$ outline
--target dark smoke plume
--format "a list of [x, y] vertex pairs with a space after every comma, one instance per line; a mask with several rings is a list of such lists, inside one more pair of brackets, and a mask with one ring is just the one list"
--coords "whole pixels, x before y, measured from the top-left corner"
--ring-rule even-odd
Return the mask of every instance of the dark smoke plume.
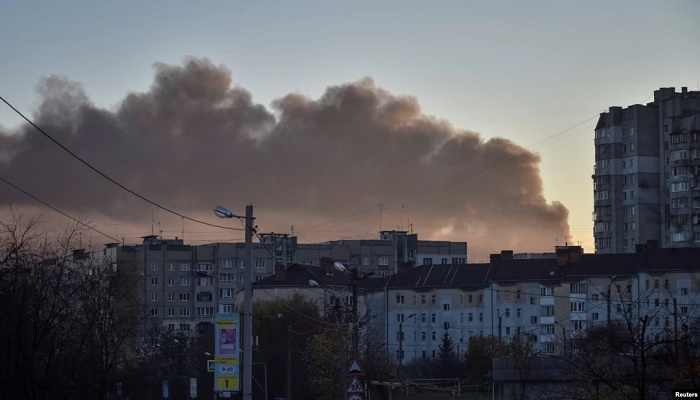
[[[232, 84], [231, 72], [204, 59], [187, 59], [182, 66], [155, 64], [155, 79], [148, 92], [128, 94], [114, 111], [95, 107], [79, 84], [54, 76], [44, 79], [38, 87], [42, 102], [32, 118], [40, 127], [97, 168], [141, 194], [178, 211], [214, 222], [209, 212], [212, 205], [223, 204], [242, 211], [244, 203], [254, 203], [259, 225], [263, 231], [288, 232], [293, 224], [302, 241], [319, 241], [348, 236], [378, 237], [379, 204], [383, 204], [382, 229], [408, 228], [408, 218], [420, 238], [469, 241], [471, 261], [484, 260], [486, 253], [512, 247], [518, 251], [551, 249], [555, 237], [568, 237], [567, 209], [559, 202], [546, 202], [538, 169], [539, 156], [501, 137], [484, 141], [478, 133], [457, 129], [447, 122], [423, 114], [415, 97], [397, 96], [375, 86], [371, 78], [328, 88], [320, 98], [312, 99], [300, 94], [289, 94], [273, 102], [271, 109], [253, 102], [250, 92]], [[65, 211], [101, 218], [150, 234], [152, 206], [124, 192], [81, 165], [31, 127], [25, 124], [18, 135], [0, 132], [0, 173], [32, 194]], [[2, 187], [0, 200], [17, 206], [34, 202], [8, 187]], [[178, 231], [181, 221], [157, 210], [158, 220]], [[358, 213], [354, 217], [318, 227], [322, 223]]]

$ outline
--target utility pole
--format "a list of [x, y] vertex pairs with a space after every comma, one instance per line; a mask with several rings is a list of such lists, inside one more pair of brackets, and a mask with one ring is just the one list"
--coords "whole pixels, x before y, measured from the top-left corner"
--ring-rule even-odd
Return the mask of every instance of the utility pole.
[[243, 352], [243, 400], [252, 400], [252, 298], [253, 294], [252, 289], [253, 274], [252, 257], [252, 241], [254, 226], [253, 209], [252, 205], [246, 205], [245, 228], [245, 267], [246, 278], [244, 284], [244, 314], [243, 327], [244, 331]]
[[358, 314], [357, 303], [358, 289], [357, 285], [358, 277], [358, 272], [355, 268], [351, 270], [352, 290], [352, 321], [353, 325], [352, 334], [352, 354], [353, 360], [357, 360], [359, 349], [359, 337]]
[[292, 400], [291, 379], [291, 374], [292, 368], [291, 359], [292, 361], [291, 353], [292, 355], [291, 348], [292, 343], [291, 338], [291, 325], [288, 325], [287, 328], [288, 333], [287, 353], [287, 391], [286, 396], [287, 394], [287, 400]]

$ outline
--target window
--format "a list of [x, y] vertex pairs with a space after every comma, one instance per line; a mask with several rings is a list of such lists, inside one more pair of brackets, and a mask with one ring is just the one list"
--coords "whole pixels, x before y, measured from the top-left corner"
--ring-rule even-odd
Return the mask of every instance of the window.
[[474, 295], [470, 294], [468, 296], [468, 302], [471, 303], [473, 302], [473, 296]]
[[434, 330], [432, 333], [432, 339], [434, 342], [437, 338], [436, 332]]
[[399, 331], [401, 332], [396, 332], [397, 336], [397, 341], [404, 341], [405, 335], [403, 331]]
[[688, 306], [681, 306], [680, 308], [680, 312], [683, 314], [688, 314]]
[[389, 257], [387, 256], [379, 256], [377, 259], [377, 264], [380, 266], [388, 266], [389, 264]]
[[151, 270], [154, 271], [158, 271], [158, 263], [156, 262], [151, 262]]
[[482, 322], [483, 322], [483, 313], [480, 313], [479, 316], [479, 321]]
[[181, 262], [180, 265], [180, 271], [190, 271], [191, 269], [191, 264], [188, 262]]
[[258, 269], [265, 269], [266, 267], [266, 260], [255, 260], [255, 268]]
[[223, 274], [219, 274], [219, 282], [223, 283], [234, 282], [235, 282], [235, 274], [231, 273], [221, 273]]
[[580, 331], [585, 329], [585, 321], [581, 320], [573, 320], [575, 321], [571, 321], [571, 329], [574, 331]]
[[552, 296], [552, 288], [548, 287], [541, 287], [541, 296]]
[[434, 313], [432, 314], [431, 315], [431, 322], [434, 323], [436, 322], [436, 314]]
[[688, 288], [681, 288], [681, 295], [688, 295]]
[[431, 304], [436, 304], [436, 295], [432, 295], [431, 298]]
[[206, 287], [211, 286], [213, 282], [213, 279], [210, 277], [197, 277], [197, 286]]
[[180, 286], [189, 286], [191, 285], [191, 281], [189, 277], [181, 277], [180, 280]]
[[599, 320], [599, 314], [597, 313], [592, 313], [591, 315], [591, 319], [595, 321]]
[[180, 331], [190, 331], [190, 324], [179, 324], [179, 327]]
[[168, 308], [168, 317], [175, 317], [175, 309], [173, 308]]
[[205, 317], [213, 315], [213, 307], [197, 307], [197, 316], [203, 316]]
[[473, 321], [473, 313], [468, 313], [468, 321], [471, 322]]
[[157, 316], [158, 314], [158, 308], [151, 308], [151, 313], [150, 311], [151, 316]]
[[443, 329], [446, 330], [450, 328], [450, 323], [448, 322], [444, 322], [443, 325]]
[[170, 262], [168, 266], [168, 270], [170, 271], [174, 271], [175, 269], [175, 264], [172, 262]]
[[212, 271], [212, 264], [210, 263], [199, 263], [197, 266], [197, 271], [204, 272], [208, 272]]
[[421, 331], [421, 341], [426, 341], [427, 337], [427, 332], [423, 331], [422, 333]]
[[657, 298], [654, 303], [655, 305], [655, 307], [659, 307], [660, 305], [660, 300]]
[[404, 314], [400, 313], [396, 315], [397, 318], [397, 322], [400, 323], [404, 322]]
[[426, 304], [426, 297], [425, 295], [421, 295], [421, 304]]
[[173, 277], [169, 277], [168, 280], [168, 286], [174, 286], [175, 284], [175, 279]]
[[152, 277], [151, 282], [152, 286], [157, 286], [158, 284], [158, 277]]
[[190, 294], [188, 293], [180, 293], [179, 297], [180, 299], [180, 301], [189, 301], [190, 299]]
[[553, 316], [554, 314], [554, 306], [552, 305], [547, 305], [539, 307], [541, 310], [540, 315], [543, 316]]
[[585, 311], [585, 302], [571, 302], [570, 307], [570, 311], [573, 312], [581, 312]]
[[519, 319], [521, 316], [521, 309], [519, 308], [518, 307], [516, 311], [516, 315]]
[[234, 260], [232, 259], [221, 259], [219, 265], [220, 263], [220, 268], [227, 269], [233, 268], [234, 266]]
[[174, 301], [175, 299], [175, 294], [173, 293], [168, 293], [168, 301]]
[[151, 301], [158, 301], [158, 293], [156, 292], [152, 293], [151, 294]]
[[586, 283], [571, 283], [570, 286], [570, 293], [581, 293], [585, 294], [586, 292]]
[[444, 265], [448, 264], [448, 258], [441, 258], [441, 264]]
[[190, 310], [189, 308], [181, 308], [179, 313], [180, 317], [188, 317], [191, 315]]
[[591, 300], [594, 301], [598, 301], [599, 299], [599, 294], [595, 293], [597, 294], [592, 294], [591, 296]]
[[506, 318], [510, 318], [510, 308], [506, 308], [505, 311], [505, 316]]
[[427, 315], [424, 313], [422, 313], [421, 316], [421, 321], [422, 323], [426, 323], [427, 321]]
[[396, 304], [404, 304], [405, 299], [403, 295], [396, 295]]
[[362, 265], [365, 266], [369, 266], [370, 264], [370, 257], [368, 256], [362, 256]]
[[531, 316], [531, 324], [537, 324], [538, 318], [537, 316]]
[[537, 303], [537, 298], [535, 296], [531, 296], [530, 299], [530, 304], [532, 305], [536, 305]]
[[450, 309], [450, 304], [446, 303], [444, 304], [443, 305], [443, 310], [445, 311], [449, 311]]
[[230, 313], [234, 312], [233, 305], [231, 304], [220, 304], [219, 309], [220, 307], [220, 312], [225, 313]]
[[220, 288], [219, 293], [220, 298], [231, 298], [233, 294], [233, 289], [221, 289]]
[[466, 263], [466, 259], [462, 257], [455, 257], [457, 258], [452, 258], [452, 263], [455, 264], [464, 264]]

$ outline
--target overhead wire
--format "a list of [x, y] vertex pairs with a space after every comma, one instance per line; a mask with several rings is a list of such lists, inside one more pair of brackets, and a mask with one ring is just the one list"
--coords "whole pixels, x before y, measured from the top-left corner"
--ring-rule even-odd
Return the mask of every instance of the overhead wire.
[[27, 196], [47, 207], [58, 213], [83, 226], [112, 240], [115, 242], [119, 242], [119, 239], [113, 237], [101, 231], [94, 227], [89, 225], [82, 221], [68, 214], [46, 202], [40, 199], [4, 178], [0, 176], [0, 180], [6, 184], [21, 192]]
[[1, 100], [16, 113], [28, 123], [47, 138], [66, 152], [81, 163], [116, 186], [146, 202], [160, 209], [172, 214], [193, 222], [213, 227], [230, 230], [238, 230], [240, 229], [213, 224], [193, 218], [173, 210], [158, 203], [140, 194], [120, 183], [104, 173], [76, 154], [51, 136], [22, 113], [11, 104], [4, 97], [0, 96], [0, 100]]
[[[392, 208], [398, 206], [399, 202], [414, 201], [426, 196], [436, 190], [452, 186], [457, 183], [468, 179], [507, 163], [519, 157], [519, 155], [515, 154], [495, 162], [475, 171], [465, 171], [453, 176], [404, 194], [383, 202], [383, 210], [387, 210]], [[575, 132], [564, 135], [600, 116], [597, 114], [587, 119], [547, 137], [524, 148], [533, 151], [539, 148], [547, 146], [572, 136]], [[378, 211], [374, 207], [368, 208], [312, 226], [303, 232], [307, 235], [317, 231], [321, 227], [350, 219], [351, 220], [376, 214]]]

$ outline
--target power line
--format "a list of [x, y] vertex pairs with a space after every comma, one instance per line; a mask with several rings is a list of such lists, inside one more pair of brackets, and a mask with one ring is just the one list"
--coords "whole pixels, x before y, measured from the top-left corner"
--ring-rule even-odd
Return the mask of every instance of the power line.
[[242, 229], [233, 228], [209, 223], [199, 220], [190, 217], [175, 211], [151, 200], [140, 194], [128, 188], [94, 167], [89, 163], [74, 153], [69, 149], [52, 137], [23, 114], [0, 95], [0, 99], [16, 113], [42, 134], [70, 155], [96, 173], [120, 188], [148, 203], [167, 212], [196, 223], [223, 229], [232, 230], [240, 230]]
[[119, 239], [113, 237], [83, 222], [79, 220], [51, 205], [45, 202], [31, 194], [5, 179], [0, 176], [0, 180], [31, 198], [47, 207], [76, 222], [116, 242], [119, 242]]
[[[466, 171], [438, 182], [399, 196], [391, 200], [382, 203], [382, 210], [390, 209], [401, 201], [406, 202], [417, 200], [441, 188], [446, 188], [509, 162], [519, 157], [517, 154], [502, 159], [479, 170], [475, 171]], [[579, 123], [560, 131], [529, 146], [525, 147], [525, 149], [532, 151], [552, 144], [560, 140], [565, 139], [573, 135], [573, 133], [565, 134], [600, 116], [596, 114]], [[317, 228], [356, 217], [369, 216], [377, 213], [376, 209], [374, 207], [361, 210], [348, 215], [331, 220], [311, 227], [304, 233], [309, 234], [317, 231]]]

